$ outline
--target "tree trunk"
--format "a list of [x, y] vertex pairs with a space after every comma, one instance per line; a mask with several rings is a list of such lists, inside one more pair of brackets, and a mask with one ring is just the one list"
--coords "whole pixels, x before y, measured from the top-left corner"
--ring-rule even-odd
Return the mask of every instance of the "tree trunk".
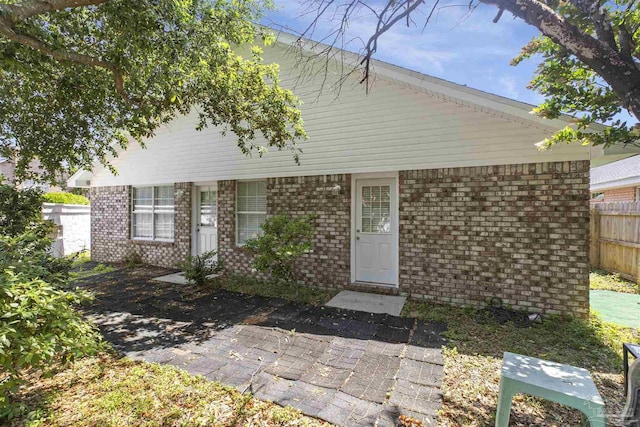
[[622, 105], [626, 108], [640, 121], [640, 70], [631, 57], [620, 52], [604, 42], [586, 34], [570, 23], [548, 6], [538, 0], [478, 0], [483, 3], [495, 6], [502, 10], [506, 10], [531, 25], [536, 27], [545, 35], [574, 55], [600, 75], [611, 87], [621, 100]]

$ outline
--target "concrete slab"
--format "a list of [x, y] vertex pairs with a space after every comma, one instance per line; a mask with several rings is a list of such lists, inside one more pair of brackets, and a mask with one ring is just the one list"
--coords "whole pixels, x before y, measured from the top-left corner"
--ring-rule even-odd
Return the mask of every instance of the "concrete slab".
[[[154, 278], [151, 280], [157, 281], [175, 284], [185, 285], [189, 283], [184, 274], [184, 272], [175, 273]], [[212, 279], [216, 278], [220, 276], [220, 274], [212, 274], [205, 277], [208, 279]]]
[[372, 294], [352, 291], [342, 291], [326, 304], [327, 306], [345, 309], [375, 313], [385, 313], [395, 316], [399, 316], [406, 301], [406, 297], [400, 296], [393, 296]]

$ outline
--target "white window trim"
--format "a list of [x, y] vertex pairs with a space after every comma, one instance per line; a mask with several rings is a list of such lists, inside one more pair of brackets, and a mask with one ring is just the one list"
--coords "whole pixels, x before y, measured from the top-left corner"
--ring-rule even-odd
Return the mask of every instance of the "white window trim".
[[[130, 215], [130, 233], [131, 239], [137, 241], [158, 242], [173, 243], [175, 240], [175, 184], [168, 184], [164, 185], [158, 185], [136, 186], [131, 186], [130, 197], [131, 204]], [[155, 197], [155, 188], [162, 187], [168, 187], [171, 186], [174, 190], [173, 217], [174, 215], [174, 230], [173, 232], [174, 238], [170, 239], [155, 238], [155, 218], [156, 214]], [[135, 210], [134, 195], [135, 189], [141, 189], [143, 188], [151, 188], [152, 198], [151, 210], [152, 222], [152, 237], [138, 237], [134, 236], [134, 226], [133, 228]]]
[[635, 200], [636, 202], [640, 202], [640, 186], [639, 186], [637, 187], [636, 188], [636, 196]]
[[[254, 179], [252, 180], [242, 180], [236, 181], [235, 192], [235, 242], [237, 247], [242, 247], [246, 244], [239, 242], [239, 235], [238, 218], [239, 214], [260, 214], [267, 215], [266, 206], [265, 207], [265, 211], [238, 211], [238, 185], [241, 183], [259, 182], [263, 182], [267, 185], [267, 179]], [[265, 190], [265, 200], [267, 195]]]

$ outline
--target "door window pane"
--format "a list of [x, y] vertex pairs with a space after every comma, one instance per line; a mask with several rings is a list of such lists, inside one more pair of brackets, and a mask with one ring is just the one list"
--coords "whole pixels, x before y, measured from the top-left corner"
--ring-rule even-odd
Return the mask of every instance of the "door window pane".
[[217, 191], [213, 190], [201, 190], [200, 193], [200, 226], [217, 226]]
[[380, 233], [387, 234], [391, 232], [390, 211], [390, 185], [380, 185], [378, 186], [363, 186], [361, 190], [361, 212], [362, 232], [369, 233]]

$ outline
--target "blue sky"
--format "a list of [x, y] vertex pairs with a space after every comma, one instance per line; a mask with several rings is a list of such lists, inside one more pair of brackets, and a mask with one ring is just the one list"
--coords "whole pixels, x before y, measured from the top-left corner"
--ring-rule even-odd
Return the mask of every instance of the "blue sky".
[[[419, 27], [399, 25], [393, 28], [381, 38], [375, 58], [427, 74], [471, 87], [537, 105], [543, 99], [540, 95], [526, 88], [537, 64], [534, 60], [526, 61], [515, 67], [509, 65], [510, 61], [531, 38], [538, 34], [538, 30], [505, 12], [497, 25], [492, 22], [498, 9], [481, 4], [470, 16], [465, 17], [467, 9], [463, 7], [447, 7], [439, 9], [423, 33], [421, 23], [417, 21]], [[277, 9], [264, 18], [262, 23], [273, 28], [287, 28], [299, 33], [305, 29], [311, 18], [302, 16], [304, 11], [303, 0], [275, 0]], [[349, 36], [366, 40], [373, 30], [373, 21], [358, 18], [349, 24]], [[324, 21], [313, 36], [316, 40], [329, 32], [330, 24]], [[349, 50], [358, 51], [362, 46], [362, 41], [356, 41], [348, 45]]]

